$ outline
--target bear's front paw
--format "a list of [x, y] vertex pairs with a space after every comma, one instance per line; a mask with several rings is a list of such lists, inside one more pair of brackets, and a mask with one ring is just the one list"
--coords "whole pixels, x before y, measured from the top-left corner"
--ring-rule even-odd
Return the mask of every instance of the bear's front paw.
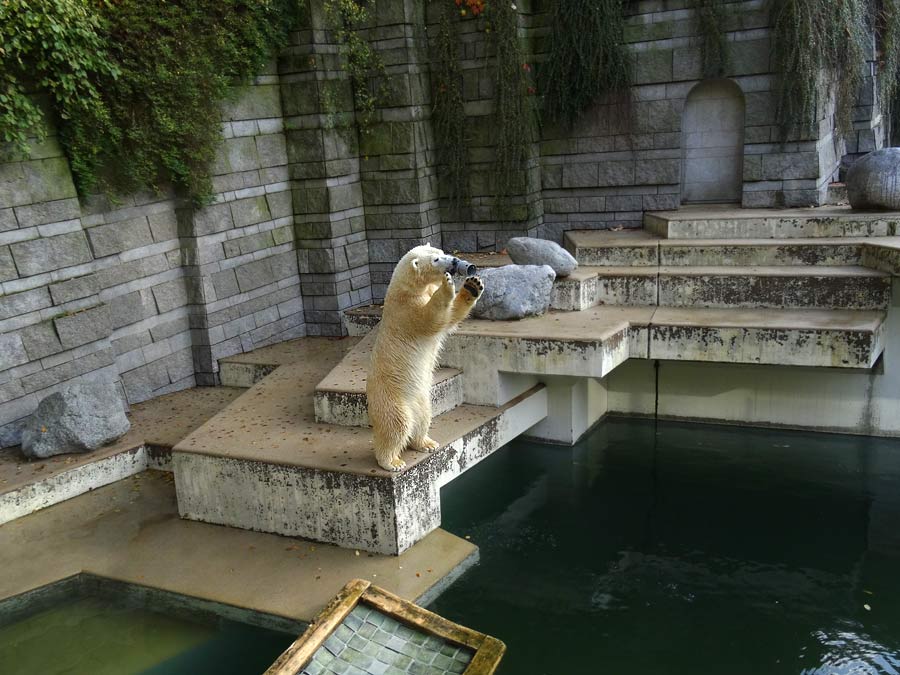
[[474, 276], [466, 278], [463, 287], [472, 297], [474, 300], [480, 297], [484, 290], [484, 285], [481, 279]]

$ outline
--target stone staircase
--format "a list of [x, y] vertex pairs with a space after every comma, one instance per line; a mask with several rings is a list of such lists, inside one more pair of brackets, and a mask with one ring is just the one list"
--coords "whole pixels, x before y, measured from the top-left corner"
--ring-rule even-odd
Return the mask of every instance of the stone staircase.
[[[381, 308], [363, 307], [346, 312], [347, 340], [309, 338], [220, 361], [221, 382], [248, 388], [246, 393], [175, 447], [173, 457], [180, 512], [186, 518], [313, 539], [381, 553], [399, 553], [440, 524], [440, 487], [521, 433], [571, 444], [609, 410], [607, 381], [628, 363], [742, 364], [872, 373], [886, 344], [886, 316], [892, 301], [892, 276], [900, 275], [900, 237], [893, 236], [900, 216], [858, 216], [838, 208], [826, 210], [765, 211], [702, 210], [648, 215], [640, 231], [569, 231], [564, 242], [581, 264], [573, 276], [555, 281], [549, 314], [517, 321], [466, 321], [448, 340], [431, 389], [435, 416], [432, 434], [443, 446], [433, 453], [406, 453], [407, 470], [394, 475], [374, 464], [365, 402], [365, 378]], [[483, 268], [510, 262], [503, 254], [465, 256]]]

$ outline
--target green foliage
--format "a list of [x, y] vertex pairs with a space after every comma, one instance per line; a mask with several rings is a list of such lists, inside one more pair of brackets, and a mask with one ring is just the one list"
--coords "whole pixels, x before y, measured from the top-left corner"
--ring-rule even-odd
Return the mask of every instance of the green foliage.
[[701, 55], [702, 73], [704, 78], [710, 78], [723, 77], [727, 72], [729, 64], [729, 59], [725, 29], [726, 15], [724, 0], [695, 0], [695, 8], [698, 25], [698, 30], [701, 40]]
[[555, 3], [547, 60], [542, 69], [541, 85], [545, 119], [571, 125], [593, 104], [601, 99], [621, 101], [627, 98], [631, 82], [632, 63], [624, 38], [625, 24], [622, 0], [561, 0]]
[[[220, 140], [221, 107], [236, 83], [257, 73], [285, 39], [295, 12], [295, 0], [121, 0], [88, 4], [85, 0], [44, 0], [41, 4], [15, 0], [2, 4], [4, 66], [15, 49], [14, 70], [4, 70], [6, 88], [21, 91], [32, 83], [49, 93], [61, 122], [60, 132], [81, 194], [100, 188], [112, 193], [124, 193], [145, 187], [156, 189], [168, 181], [184, 189], [200, 203], [212, 192], [208, 172]], [[32, 122], [27, 114], [3, 116], [0, 123], [4, 138]], [[51, 41], [62, 30], [61, 48]], [[42, 75], [35, 83], [34, 71]]]
[[[96, 84], [103, 79], [115, 79], [120, 72], [117, 66], [108, 56], [104, 36], [105, 26], [100, 16], [94, 12], [96, 4], [83, 0], [43, 0], [39, 3], [28, 0], [4, 0], [0, 5], [0, 141], [8, 143], [14, 152], [28, 154], [30, 137], [44, 139], [46, 130], [42, 113], [31, 95], [38, 91], [49, 94], [51, 102], [61, 118], [67, 120], [82, 118], [102, 134], [109, 132], [109, 112]], [[109, 7], [104, 3], [100, 3], [101, 8]]]
[[367, 40], [359, 31], [370, 19], [375, 8], [375, 0], [324, 0], [324, 11], [339, 42], [346, 60], [344, 66], [349, 75], [353, 89], [354, 104], [358, 114], [357, 120], [361, 132], [368, 133], [374, 123], [377, 103], [381, 92], [373, 89], [369, 86], [369, 77], [374, 74], [382, 76], [384, 69], [383, 62]]
[[879, 72], [879, 94], [884, 110], [890, 121], [889, 126], [891, 137], [888, 142], [892, 145], [900, 145], [900, 0], [882, 0], [877, 25], [879, 36], [880, 65]]
[[434, 104], [432, 117], [441, 168], [447, 180], [450, 209], [458, 209], [468, 201], [468, 173], [467, 168], [468, 150], [467, 127], [462, 88], [462, 76], [459, 60], [459, 44], [455, 28], [458, 21], [457, 14], [447, 0], [438, 30], [435, 65], [432, 75]]
[[774, 61], [780, 75], [776, 113], [785, 138], [795, 134], [804, 137], [812, 134], [822, 108], [819, 93], [821, 89], [835, 96], [836, 127], [839, 133], [846, 134], [852, 129], [851, 112], [864, 76], [868, 48], [871, 38], [866, 0], [774, 0], [772, 7], [772, 34]]
[[526, 186], [526, 170], [530, 145], [535, 134], [535, 117], [532, 102], [535, 91], [529, 82], [530, 65], [526, 62], [518, 34], [518, 20], [516, 6], [508, 2], [498, 0], [488, 5], [487, 15], [493, 28], [496, 62], [495, 102], [496, 134], [497, 138], [494, 177], [498, 211], [502, 211], [511, 196], [523, 194]]

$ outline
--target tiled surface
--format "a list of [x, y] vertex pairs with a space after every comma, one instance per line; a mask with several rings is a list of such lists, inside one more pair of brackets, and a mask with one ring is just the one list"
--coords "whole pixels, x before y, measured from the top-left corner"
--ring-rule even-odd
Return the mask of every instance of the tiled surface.
[[455, 645], [402, 624], [373, 608], [359, 603], [344, 621], [316, 652], [300, 675], [446, 675], [464, 672], [474, 654], [473, 650]]

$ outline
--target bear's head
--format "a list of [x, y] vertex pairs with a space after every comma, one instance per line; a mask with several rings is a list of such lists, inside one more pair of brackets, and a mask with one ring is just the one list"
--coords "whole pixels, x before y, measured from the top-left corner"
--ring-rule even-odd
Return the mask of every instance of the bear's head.
[[429, 244], [424, 244], [413, 248], [402, 257], [397, 266], [395, 273], [400, 272], [405, 276], [412, 275], [423, 284], [440, 283], [446, 273], [455, 273], [459, 260], [451, 255], [446, 254], [441, 250], [433, 247]]

